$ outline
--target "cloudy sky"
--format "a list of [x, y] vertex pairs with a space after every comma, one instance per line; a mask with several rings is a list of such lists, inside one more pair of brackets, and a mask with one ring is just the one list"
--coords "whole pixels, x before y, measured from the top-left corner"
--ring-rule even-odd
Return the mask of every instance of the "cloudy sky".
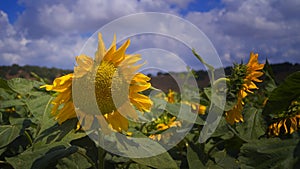
[[[42, 1], [30, 0], [1, 0], [0, 5], [0, 65], [10, 65], [14, 63], [21, 65], [36, 65], [72, 69], [75, 63], [74, 58], [81, 50], [89, 36], [106, 24], [120, 17], [141, 12], [160, 12], [173, 14], [189, 21], [198, 27], [211, 41], [219, 55], [222, 63], [227, 66], [234, 62], [247, 61], [250, 51], [258, 52], [262, 63], [267, 57], [271, 63], [290, 62], [299, 64], [300, 52], [300, 0], [294, 0], [213, 0], [63, 0], [46, 0]], [[143, 52], [145, 48], [158, 48], [162, 51], [168, 50], [179, 55], [186, 63], [194, 68], [200, 68], [191, 57], [183, 58], [192, 54], [185, 49], [178, 52], [172, 50], [170, 42], [163, 37], [150, 36], [132, 37], [131, 51], [139, 51]], [[169, 63], [174, 61], [170, 56], [165, 58], [171, 60], [166, 65], [172, 70], [178, 69], [178, 65]], [[138, 40], [138, 45], [133, 40]]]

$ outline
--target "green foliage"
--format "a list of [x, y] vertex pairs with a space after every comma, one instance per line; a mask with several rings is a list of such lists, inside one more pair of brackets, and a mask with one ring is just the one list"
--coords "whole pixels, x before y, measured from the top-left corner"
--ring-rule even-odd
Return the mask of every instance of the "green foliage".
[[263, 110], [252, 107], [246, 107], [244, 110], [245, 114], [244, 119], [245, 117], [245, 122], [237, 125], [236, 128], [239, 134], [237, 135], [245, 141], [247, 142], [249, 141], [258, 139], [265, 134], [266, 129], [266, 125], [263, 119], [262, 115], [262, 111]]
[[154, 156], [147, 158], [133, 158], [132, 160], [140, 164], [144, 164], [143, 165], [152, 167], [157, 168], [174, 168], [174, 169], [178, 168], [177, 164], [176, 163], [169, 154], [169, 153], [165, 152], [167, 153], [163, 153], [156, 156]]
[[299, 163], [300, 152], [299, 149], [299, 139], [295, 139], [281, 140], [277, 138], [271, 138], [269, 139], [256, 140], [245, 144], [241, 147], [241, 155], [239, 159], [242, 165], [240, 166], [243, 168], [263, 169], [266, 168], [291, 168], [296, 167], [295, 164]]
[[272, 114], [275, 115], [287, 109], [293, 100], [294, 100], [300, 96], [300, 71], [294, 73], [287, 77], [285, 81], [275, 89], [272, 92], [264, 109], [263, 114], [268, 115]]
[[[131, 121], [129, 130], [133, 137], [147, 137], [153, 134], [160, 134], [164, 132], [157, 129], [157, 121], [150, 118], [160, 119], [167, 122], [173, 117], [180, 116], [176, 120], [193, 125], [188, 134], [175, 147], [156, 156], [150, 156], [154, 149], [165, 150], [160, 141], [156, 142], [150, 142], [144, 146], [137, 147], [137, 145], [143, 145], [129, 137], [120, 138], [115, 135], [110, 136], [115, 141], [107, 142], [106, 146], [116, 148], [128, 156], [141, 149], [149, 153], [149, 158], [129, 158], [116, 155], [96, 146], [100, 142], [95, 142], [89, 138], [85, 132], [75, 130], [78, 121], [76, 118], [68, 120], [61, 124], [57, 123], [51, 114], [52, 102], [56, 93], [46, 91], [39, 86], [44, 85], [43, 79], [35, 81], [18, 78], [8, 80], [0, 79], [0, 168], [31, 168], [36, 169], [60, 168], [65, 169], [72, 168], [125, 168], [134, 169], [141, 168], [145, 169], [158, 168], [212, 168], [216, 169], [239, 168], [296, 168], [300, 163], [300, 146], [299, 131], [276, 138], [267, 134], [268, 128], [280, 111], [286, 111], [292, 102], [300, 96], [300, 72], [296, 72], [288, 77], [277, 87], [270, 65], [266, 62], [264, 69], [263, 83], [257, 85], [259, 89], [250, 94], [244, 99], [242, 114], [244, 122], [237, 123], [230, 125], [223, 116], [216, 115], [216, 118], [207, 120], [208, 115], [197, 114], [192, 108], [192, 104], [179, 97], [175, 103], [168, 103], [163, 97], [153, 97], [154, 106], [150, 113], [139, 114], [139, 119], [149, 123], [141, 124]], [[217, 94], [212, 97], [212, 87], [206, 87], [198, 93], [201, 99], [199, 104], [206, 105], [209, 113], [215, 113], [216, 110], [220, 110], [220, 105], [225, 102], [224, 112], [232, 109], [237, 103], [235, 92], [236, 84], [225, 82], [229, 85], [226, 101], [221, 97], [222, 91], [213, 85], [213, 90], [218, 90]], [[213, 124], [218, 120], [220, 120], [215, 130], [209, 127], [205, 131], [201, 131], [207, 123]], [[199, 143], [201, 132], [210, 137], [203, 142]], [[163, 124], [174, 130], [181, 132], [181, 128]], [[233, 78], [238, 82], [240, 76], [236, 74]], [[263, 101], [268, 97], [268, 102], [264, 106]], [[166, 143], [173, 143], [170, 136]], [[193, 92], [185, 97], [194, 96]], [[15, 65], [15, 69], [20, 68]]]
[[1, 160], [7, 162], [14, 168], [36, 168], [40, 169], [55, 166], [58, 168], [88, 168], [92, 166], [90, 158], [85, 154], [85, 150], [77, 146], [69, 144], [71, 141], [85, 136], [85, 133], [79, 133], [74, 131], [76, 121], [68, 121], [60, 126], [56, 123], [50, 113], [51, 109], [51, 101], [53, 98], [49, 93], [39, 87], [43, 84], [39, 82], [18, 78], [5, 81], [7, 80], [0, 79], [0, 102], [1, 119], [0, 132], [0, 146]]

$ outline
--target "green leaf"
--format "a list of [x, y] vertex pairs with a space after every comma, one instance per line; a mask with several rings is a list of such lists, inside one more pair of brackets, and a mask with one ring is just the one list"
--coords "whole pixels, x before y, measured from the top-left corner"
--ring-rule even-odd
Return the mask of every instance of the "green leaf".
[[33, 87], [33, 81], [27, 80], [28, 79], [18, 78], [13, 78], [15, 79], [11, 79], [7, 81], [7, 85], [14, 91], [18, 93], [23, 95], [24, 93], [24, 95], [29, 93]]
[[144, 165], [135, 163], [131, 163], [129, 167], [129, 169], [153, 169]]
[[[226, 97], [224, 93], [222, 92], [217, 92], [218, 86], [219, 85], [217, 85], [212, 88], [210, 87], [204, 88], [204, 93], [209, 100], [210, 100], [211, 104], [213, 104], [223, 110], [230, 110], [234, 105], [236, 100], [228, 102], [228, 100], [226, 100]], [[222, 84], [221, 87], [223, 87]]]
[[277, 138], [273, 138], [271, 139], [267, 139], [255, 140], [251, 142], [244, 144], [241, 148], [240, 158], [238, 158], [241, 164], [241, 168], [265, 169], [266, 168], [293, 168], [298, 159], [299, 163], [299, 152], [295, 151], [297, 146], [299, 143], [299, 139], [281, 140]]
[[0, 88], [7, 89], [9, 89], [9, 87], [6, 80], [5, 80], [1, 78], [0, 79]]
[[79, 148], [76, 152], [70, 155], [59, 160], [56, 166], [59, 169], [83, 169], [91, 167], [93, 165], [88, 161], [91, 161], [87, 155], [85, 155], [85, 151]]
[[6, 108], [14, 106], [22, 106], [26, 104], [21, 100], [19, 99], [15, 99], [13, 100], [5, 100], [1, 101], [0, 106], [0, 108]]
[[170, 168], [174, 169], [178, 168], [177, 164], [176, 163], [173, 159], [169, 154], [170, 153], [167, 152], [154, 156], [147, 158], [132, 158], [132, 160], [140, 164], [141, 164], [152, 167], [157, 168]]
[[[189, 167], [189, 168], [193, 169], [194, 168], [205, 168], [205, 167], [200, 159], [200, 156], [199, 158], [198, 153], [200, 153], [200, 150], [197, 154], [196, 150], [197, 152], [196, 148], [195, 150], [190, 146], [188, 146], [187, 149], [187, 159]], [[190, 145], [192, 145], [191, 143]], [[195, 147], [194, 145], [193, 147]]]
[[[59, 141], [63, 139], [69, 139], [69, 141], [79, 138], [84, 137], [85, 135], [85, 133], [74, 133], [74, 129], [76, 125], [78, 120], [75, 118], [74, 118], [66, 121], [60, 125], [58, 124], [56, 124], [42, 131], [36, 139], [36, 141], [44, 140], [46, 137], [46, 142], [49, 143], [55, 141]], [[70, 136], [71, 134], [71, 138]]]
[[[113, 150], [117, 150], [117, 152], [125, 155], [132, 158], [130, 159], [140, 164], [156, 168], [178, 168], [177, 164], [173, 158], [172, 158], [164, 147], [155, 141], [152, 140], [147, 137], [137, 139], [129, 137], [123, 137], [122, 135], [118, 134], [112, 134], [110, 135], [105, 135], [106, 139], [100, 137], [100, 139], [98, 140], [93, 140], [95, 141], [97, 145], [101, 145], [107, 147], [104, 149]], [[140, 157], [143, 156], [147, 158], [137, 158]], [[101, 143], [97, 142], [101, 139]], [[100, 136], [94, 136], [96, 138]]]
[[29, 110], [38, 121], [40, 126], [40, 131], [42, 131], [54, 125], [55, 124], [55, 120], [54, 119], [51, 115], [51, 102], [53, 98], [52, 96], [48, 95], [44, 95], [33, 99], [28, 100], [26, 103], [28, 107]]
[[263, 69], [263, 70], [265, 77], [263, 80], [263, 84], [261, 85], [263, 85], [265, 90], [268, 92], [272, 92], [276, 87], [277, 86], [275, 81], [274, 78], [275, 80], [274, 75], [272, 69], [268, 61], [269, 60], [266, 60], [265, 65]]
[[31, 168], [33, 162], [37, 159], [41, 157], [50, 149], [54, 147], [59, 145], [59, 143], [55, 143], [51, 145], [47, 145], [40, 142], [41, 143], [36, 144], [36, 148], [34, 149], [31, 148], [25, 151], [17, 156], [6, 158], [6, 161], [12, 165], [15, 169], [30, 168]]
[[57, 162], [57, 160], [67, 157], [72, 154], [78, 151], [76, 147], [76, 151], [74, 151], [74, 147], [70, 149], [70, 141], [81, 137], [86, 134], [79, 133], [79, 134], [72, 132], [71, 132], [59, 142], [51, 142], [50, 144], [46, 144], [45, 141], [42, 141], [34, 143], [33, 146], [22, 153], [16, 156], [8, 158], [6, 158], [7, 162], [9, 162], [16, 169], [31, 168], [33, 164], [39, 169], [49, 167], [45, 165], [47, 165], [50, 163], [55, 166]]
[[279, 113], [287, 109], [291, 102], [292, 101], [298, 97], [300, 96], [300, 71], [299, 71], [297, 72], [296, 72], [287, 77], [283, 83], [275, 89], [272, 92], [267, 103], [263, 112], [264, 115], [275, 114]]
[[68, 156], [74, 153], [78, 150], [77, 147], [73, 146], [67, 147], [67, 148], [64, 146], [57, 146], [48, 150], [43, 156], [39, 158], [34, 161], [31, 167], [33, 169], [45, 169], [50, 167], [54, 164], [57, 163], [58, 160]]
[[0, 126], [0, 148], [2, 148], [6, 146], [10, 143], [20, 135], [20, 132], [22, 128], [22, 125], [18, 124], [14, 125], [4, 125]]
[[167, 103], [165, 109], [171, 114], [177, 117], [180, 117], [180, 119], [185, 120], [188, 122], [197, 124], [202, 125], [205, 123], [203, 119], [201, 119], [197, 113], [193, 113], [190, 105], [189, 105], [182, 103], [172, 103], [174, 104]]
[[262, 110], [254, 107], [246, 107], [246, 105], [243, 111], [244, 112], [244, 123], [237, 124], [236, 130], [238, 131], [239, 135], [239, 137], [248, 142], [250, 140], [257, 139], [264, 134], [266, 130], [266, 126], [264, 121], [262, 117]]
[[223, 151], [219, 151], [213, 154], [212, 157], [214, 157], [216, 164], [216, 165], [221, 167], [225, 169], [229, 168], [232, 169], [237, 169], [239, 168], [239, 164], [237, 160], [237, 159], [234, 158], [228, 155], [224, 149]]
[[222, 117], [216, 129], [212, 135], [210, 136], [213, 137], [219, 137], [225, 140], [232, 138], [234, 136], [234, 132], [233, 134], [232, 130], [229, 129], [229, 125], [225, 119], [226, 118]]

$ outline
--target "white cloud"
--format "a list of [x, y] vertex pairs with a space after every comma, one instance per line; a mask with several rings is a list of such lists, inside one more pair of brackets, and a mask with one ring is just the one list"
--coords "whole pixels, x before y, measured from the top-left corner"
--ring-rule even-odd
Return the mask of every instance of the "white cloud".
[[16, 33], [11, 24], [9, 24], [8, 15], [4, 12], [0, 10], [0, 37], [5, 37], [14, 35]]
[[8, 53], [3, 53], [2, 56], [5, 62], [9, 64], [12, 64], [20, 62], [22, 60], [20, 56], [16, 54]]
[[[130, 0], [126, 1], [120, 0], [69, 0], [64, 1], [54, 0], [37, 1], [29, 0], [19, 0], [20, 4], [24, 6], [25, 10], [19, 15], [13, 26], [9, 21], [6, 13], [0, 10], [0, 23], [1, 27], [0, 32], [0, 56], [1, 64], [7, 64], [16, 63], [21, 65], [28, 64], [65, 68], [72, 68], [74, 64], [74, 58], [83, 46], [90, 34], [94, 32], [105, 24], [121, 16], [138, 12], [149, 11], [167, 11], [170, 13], [176, 13], [176, 8], [171, 8], [169, 3], [164, 1], [140, 0]], [[182, 2], [180, 5], [184, 5]]]
[[14, 28], [8, 21], [7, 14], [0, 10], [0, 20], [2, 29], [1, 30], [0, 49], [1, 53], [0, 56], [1, 64], [11, 64], [16, 63], [21, 65], [30, 64], [45, 66], [53, 66], [67, 68], [71, 68], [74, 64], [73, 65], [74, 56], [76, 56], [80, 49], [83, 45], [86, 39], [79, 36], [73, 36], [67, 35], [54, 38], [49, 38], [31, 39], [23, 35], [22, 32], [17, 32]]
[[[279, 57], [286, 56], [286, 61], [291, 60], [291, 61], [296, 60], [294, 58], [300, 55], [300, 51], [296, 52], [287, 52], [299, 45], [300, 45], [299, 18], [296, 22], [295, 19], [300, 17], [300, 13], [293, 10], [299, 6], [299, 1], [285, 1], [283, 5], [281, 1], [253, 0], [240, 1], [224, 0], [222, 1], [225, 8], [216, 9], [206, 12], [191, 12], [185, 17], [202, 29], [212, 41], [220, 55], [225, 65], [230, 65], [233, 61], [238, 62], [242, 59], [245, 61], [248, 60], [249, 52], [253, 51], [260, 53], [260, 59], [263, 61], [266, 57], [271, 58], [276, 62], [280, 62], [284, 60]], [[294, 15], [290, 15], [287, 8], [282, 6], [290, 6]], [[284, 19], [288, 15], [290, 19]], [[294, 4], [294, 7], [288, 4]]]
[[[0, 45], [6, 46], [6, 49], [2, 48], [0, 50], [8, 50], [13, 54], [20, 56], [21, 60], [17, 60], [19, 64], [34, 64], [70, 68], [74, 65], [73, 57], [77, 54], [87, 39], [87, 35], [91, 34], [105, 24], [121, 16], [138, 12], [149, 11], [166, 12], [176, 14], [179, 7], [186, 7], [191, 0], [185, 2], [173, 0], [166, 1], [140, 0], [141, 1], [133, 0], [124, 1], [122, 0], [81, 0], [69, 1], [47, 0], [42, 2], [38, 2], [31, 0], [21, 0], [20, 3], [25, 6], [25, 10], [21, 13], [13, 26], [6, 20], [5, 25], [9, 26], [14, 31], [18, 34], [9, 37], [5, 40], [1, 41]], [[178, 7], [171, 6], [175, 4]], [[10, 29], [4, 29], [8, 31]], [[7, 62], [3, 64], [9, 64]], [[8, 33], [3, 34], [8, 35]]]
[[[121, 16], [138, 12], [151, 11], [173, 13], [171, 14], [180, 15], [180, 9], [188, 9], [189, 4], [192, 4], [196, 0], [168, 0], [164, 1], [158, 0], [68, 0], [65, 1], [53, 0], [37, 1], [33, 0], [19, 0], [25, 9], [18, 17], [14, 24], [9, 22], [7, 14], [0, 10], [0, 60], [1, 64], [6, 64], [17, 63], [21, 65], [27, 64], [31, 64], [64, 68], [71, 68], [74, 64], [74, 56], [76, 56], [90, 34], [94, 32], [107, 23]], [[259, 52], [262, 60], [268, 57], [272, 62], [291, 61], [297, 62], [300, 54], [298, 49], [300, 45], [300, 33], [299, 14], [300, 1], [296, 0], [285, 1], [249, 0], [242, 1], [230, 0], [222, 0], [223, 6], [205, 12], [189, 11], [184, 17], [199, 27], [210, 39], [215, 46], [221, 57], [222, 63], [229, 66], [233, 62], [240, 62], [240, 59], [247, 60], [250, 51]], [[159, 47], [163, 49], [169, 50], [184, 57], [185, 61], [193, 66], [197, 66], [195, 58], [188, 57], [184, 56], [187, 50], [184, 50], [171, 40], [159, 39], [154, 38], [153, 41], [139, 39], [142, 41], [136, 46], [136, 51], [146, 47]], [[173, 29], [177, 29], [179, 25], [175, 25]], [[143, 46], [139, 49], [138, 45]], [[131, 47], [135, 47], [134, 43]]]
[[[166, 1], [140, 0], [141, 1], [133, 0], [101, 0], [103, 1], [95, 0], [76, 0], [74, 1], [59, 1], [58, 3], [54, 3], [51, 1], [46, 1], [42, 5], [34, 3], [35, 1], [24, 3], [29, 7], [20, 16], [17, 21], [17, 25], [20, 31], [26, 29], [28, 36], [36, 38], [36, 37], [51, 36], [57, 36], [62, 34], [94, 32], [106, 23], [107, 23], [121, 16], [146, 11], [167, 11], [174, 14], [176, 9], [171, 9], [169, 5]], [[32, 20], [36, 21], [32, 24]]]

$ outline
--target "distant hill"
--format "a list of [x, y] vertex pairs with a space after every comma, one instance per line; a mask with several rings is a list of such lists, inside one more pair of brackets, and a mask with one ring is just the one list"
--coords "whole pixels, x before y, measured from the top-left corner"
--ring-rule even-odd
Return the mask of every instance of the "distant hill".
[[[16, 64], [11, 65], [13, 66], [0, 66], [0, 77], [6, 79], [10, 79], [18, 77], [29, 79], [36, 79], [35, 74], [40, 77], [44, 79], [48, 83], [50, 83], [57, 77], [73, 72], [73, 70], [66, 70], [60, 69], [26, 65], [24, 66], [20, 66]], [[179, 88], [177, 84], [175, 79], [184, 79], [185, 74], [184, 72], [180, 73], [173, 73], [173, 78], [170, 74], [158, 72], [157, 75], [147, 75], [151, 77], [151, 82], [153, 86], [162, 90], [166, 92], [170, 89], [177, 91], [179, 91]], [[271, 66], [274, 73], [275, 79], [278, 84], [280, 83], [290, 74], [297, 71], [300, 71], [300, 64], [293, 64], [286, 62], [287, 63], [273, 64]], [[203, 70], [193, 71], [195, 76], [199, 87], [205, 87], [209, 85], [209, 78], [207, 72]], [[231, 73], [231, 67], [226, 67], [224, 70], [227, 75]], [[34, 74], [30, 73], [33, 72]]]

